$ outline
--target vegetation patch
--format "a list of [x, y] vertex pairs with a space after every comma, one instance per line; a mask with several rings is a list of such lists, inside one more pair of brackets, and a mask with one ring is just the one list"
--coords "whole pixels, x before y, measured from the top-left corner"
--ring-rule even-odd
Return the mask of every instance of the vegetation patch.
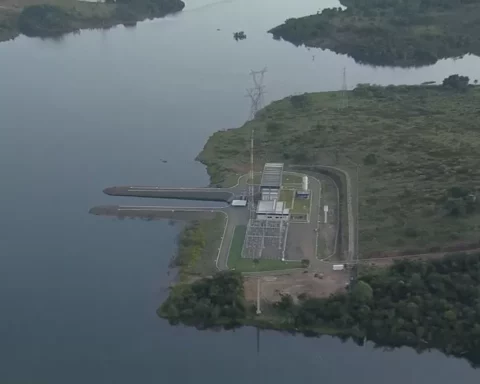
[[299, 261], [283, 261], [279, 260], [257, 259], [253, 260], [253, 259], [242, 258], [242, 250], [246, 233], [246, 226], [236, 226], [230, 249], [228, 261], [228, 266], [230, 269], [242, 272], [258, 272], [302, 268], [303, 264]]
[[302, 175], [292, 174], [288, 173], [284, 173], [283, 176], [282, 183], [283, 185], [296, 184], [302, 184]]
[[285, 208], [292, 208], [292, 202], [294, 199], [294, 195], [295, 191], [291, 189], [281, 189], [280, 192], [279, 200], [285, 202]]
[[311, 198], [307, 199], [303, 198], [296, 198], [295, 197], [293, 206], [290, 212], [296, 214], [309, 213], [310, 211]]
[[[480, 182], [480, 166], [478, 124], [480, 97], [480, 87], [465, 84], [460, 76], [453, 76], [440, 85], [402, 86], [382, 86], [362, 85], [347, 93], [349, 107], [341, 108], [342, 92], [328, 92], [299, 95], [274, 102], [258, 113], [256, 118], [240, 128], [216, 133], [209, 139], [199, 158], [206, 165], [212, 180], [221, 180], [241, 164], [248, 164], [250, 129], [255, 126], [256, 138], [256, 159], [289, 163], [347, 165], [352, 169], [351, 160], [359, 165], [359, 244], [362, 257], [460, 250], [479, 247], [480, 211], [478, 203], [478, 186]], [[281, 130], [272, 135], [265, 128], [270, 121], [282, 121]], [[353, 184], [356, 179], [354, 169], [350, 173]]]
[[347, 9], [337, 8], [325, 9], [317, 14], [299, 18], [288, 19], [285, 23], [270, 30], [275, 38], [282, 38], [294, 44], [330, 49], [338, 53], [347, 54], [359, 62], [376, 65], [402, 66], [403, 67], [435, 64], [439, 59], [461, 56], [470, 53], [480, 55], [480, 0], [357, 0], [339, 0]]
[[217, 326], [255, 325], [267, 328], [297, 331], [310, 335], [330, 334], [354, 338], [360, 342], [365, 338], [383, 346], [393, 347], [410, 346], [419, 351], [435, 348], [447, 354], [466, 358], [474, 365], [480, 365], [480, 253], [453, 255], [441, 260], [425, 261], [413, 261], [403, 260], [384, 270], [373, 270], [363, 273], [347, 293], [339, 293], [323, 299], [301, 295], [296, 298], [284, 294], [280, 301], [272, 305], [263, 305], [261, 316], [255, 316], [254, 306], [247, 307], [244, 301], [242, 276], [237, 272], [222, 272], [209, 279], [203, 279], [192, 284], [177, 286], [171, 292], [169, 297], [159, 310], [160, 316], [167, 318], [174, 324], [180, 322], [202, 328]]
[[207, 220], [200, 220], [194, 221], [187, 225], [181, 233], [178, 240], [178, 249], [176, 257], [173, 260], [173, 266], [179, 267], [179, 274], [182, 281], [191, 275], [211, 275], [215, 270], [215, 261], [225, 224], [225, 214], [217, 213], [213, 219]]
[[244, 289], [242, 276], [239, 272], [229, 271], [216, 273], [212, 278], [203, 278], [191, 284], [180, 284], [171, 289], [169, 296], [157, 311], [158, 315], [169, 320], [170, 324], [176, 324], [181, 323], [194, 326], [198, 328], [207, 328], [217, 326], [234, 327], [242, 324], [246, 317], [247, 310], [244, 295]]
[[103, 2], [94, 2], [70, 0], [15, 0], [10, 4], [0, 8], [0, 41], [16, 36], [19, 32], [29, 36], [38, 36], [43, 37], [56, 36], [86, 28], [108, 28], [118, 24], [133, 25], [137, 22], [149, 18], [162, 17], [169, 13], [181, 11], [185, 4], [180, 0], [107, 0]]

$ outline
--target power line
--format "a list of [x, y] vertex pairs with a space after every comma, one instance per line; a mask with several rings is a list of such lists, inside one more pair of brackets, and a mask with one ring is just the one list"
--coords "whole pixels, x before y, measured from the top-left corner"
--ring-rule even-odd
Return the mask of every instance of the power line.
[[[265, 90], [263, 83], [264, 76], [268, 68], [264, 68], [259, 71], [253, 71], [249, 72], [253, 82], [253, 87], [247, 89], [247, 95], [251, 100], [250, 116], [249, 120], [253, 120], [258, 112], [263, 106]], [[254, 196], [255, 192], [254, 187], [254, 133], [255, 135], [253, 124], [252, 126], [250, 141], [250, 164], [249, 179], [250, 181], [248, 195], [250, 214], [250, 219], [254, 219], [255, 209]]]

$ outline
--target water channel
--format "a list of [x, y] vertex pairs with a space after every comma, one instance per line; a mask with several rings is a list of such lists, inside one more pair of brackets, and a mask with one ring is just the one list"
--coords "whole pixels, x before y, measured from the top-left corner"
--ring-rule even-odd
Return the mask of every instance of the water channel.
[[[0, 181], [0, 382], [31, 383], [225, 383], [314, 383], [419, 383], [479, 383], [480, 375], [465, 360], [448, 358], [437, 352], [418, 354], [407, 348], [388, 352], [330, 338], [311, 339], [261, 331], [260, 350], [257, 354], [256, 330], [247, 328], [231, 332], [202, 332], [182, 327], [171, 327], [154, 313], [168, 291], [167, 268], [180, 227], [165, 222], [123, 221], [87, 215], [90, 206], [133, 201], [102, 195], [103, 187], [119, 184], [154, 184], [167, 186], [202, 186], [208, 184], [207, 172], [193, 160], [211, 134], [217, 130], [239, 126], [246, 120], [249, 105], [244, 92], [250, 85], [249, 70], [268, 67], [265, 79], [267, 102], [298, 92], [340, 89], [342, 82], [342, 67], [346, 67], [349, 88], [358, 83], [409, 84], [441, 79], [455, 72], [480, 79], [480, 58], [469, 56], [418, 69], [374, 68], [356, 64], [352, 59], [326, 51], [297, 48], [285, 42], [273, 40], [265, 31], [288, 18], [316, 12], [319, 8], [339, 5], [334, 0], [234, 0], [228, 1], [188, 0], [184, 13], [138, 24], [135, 28], [84, 31], [51, 41], [22, 37], [0, 44]], [[232, 33], [243, 29], [248, 39], [235, 43]]]

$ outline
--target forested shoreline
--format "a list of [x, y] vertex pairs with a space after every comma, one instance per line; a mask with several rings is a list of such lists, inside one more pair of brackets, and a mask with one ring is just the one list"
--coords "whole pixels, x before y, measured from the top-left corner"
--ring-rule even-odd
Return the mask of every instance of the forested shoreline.
[[294, 44], [333, 50], [338, 53], [349, 55], [361, 63], [382, 66], [398, 66], [405, 67], [430, 65], [441, 59], [461, 56], [469, 53], [480, 54], [480, 0], [339, 0], [345, 8], [329, 8], [310, 16], [288, 19], [284, 24], [274, 27], [269, 31], [276, 38], [281, 38]]
[[[182, 0], [107, 0], [103, 2], [94, 2], [71, 0], [45, 1], [39, 0], [27, 3], [24, 8], [0, 9], [0, 41], [12, 38], [20, 33], [33, 37], [53, 37], [83, 29], [104, 28], [109, 28], [119, 24], [130, 26], [140, 21], [150, 18], [162, 17], [168, 14], [181, 11], [185, 5]], [[19, 6], [23, 2], [19, 0]]]
[[268, 328], [314, 335], [330, 334], [353, 338], [360, 343], [365, 339], [375, 342], [379, 347], [393, 347], [410, 346], [419, 351], [437, 349], [447, 354], [466, 358], [475, 366], [480, 366], [480, 253], [473, 254], [459, 253], [438, 260], [422, 261], [403, 260], [386, 269], [376, 269], [360, 277], [347, 293], [338, 293], [326, 298], [317, 298], [301, 295], [294, 297], [283, 295], [280, 301], [262, 308], [263, 313], [260, 317], [255, 314], [255, 305], [245, 303], [242, 276], [237, 271], [221, 272], [210, 278], [205, 278], [190, 284], [181, 284], [172, 289], [168, 298], [157, 311], [160, 316], [168, 319], [171, 324], [184, 324], [203, 329], [222, 326], [228, 328], [246, 325], [257, 325]]

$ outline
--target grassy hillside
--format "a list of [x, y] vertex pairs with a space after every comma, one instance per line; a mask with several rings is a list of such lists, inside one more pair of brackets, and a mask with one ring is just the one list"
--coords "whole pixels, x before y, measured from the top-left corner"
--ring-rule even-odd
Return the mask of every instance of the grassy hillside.
[[304, 44], [308, 46], [324, 48], [349, 55], [360, 62], [377, 65], [414, 66], [432, 64], [443, 58], [456, 57], [469, 53], [480, 54], [480, 0], [339, 0], [347, 9], [326, 9], [314, 15], [288, 20], [270, 31], [275, 37], [284, 39], [298, 45]]
[[359, 163], [360, 247], [362, 257], [390, 254], [397, 252], [420, 252], [478, 246], [480, 219], [477, 197], [477, 190], [480, 180], [480, 134], [480, 88], [472, 86], [463, 90], [440, 86], [404, 86], [394, 87], [360, 86], [348, 93], [348, 107], [340, 108], [342, 96], [340, 92], [317, 93], [294, 96], [273, 103], [260, 112], [255, 120], [238, 129], [218, 132], [211, 137], [199, 157], [206, 165], [214, 183], [219, 182], [231, 172], [248, 164], [249, 145], [248, 138], [252, 125], [256, 128], [256, 158], [294, 163], [351, 166], [352, 161]]

